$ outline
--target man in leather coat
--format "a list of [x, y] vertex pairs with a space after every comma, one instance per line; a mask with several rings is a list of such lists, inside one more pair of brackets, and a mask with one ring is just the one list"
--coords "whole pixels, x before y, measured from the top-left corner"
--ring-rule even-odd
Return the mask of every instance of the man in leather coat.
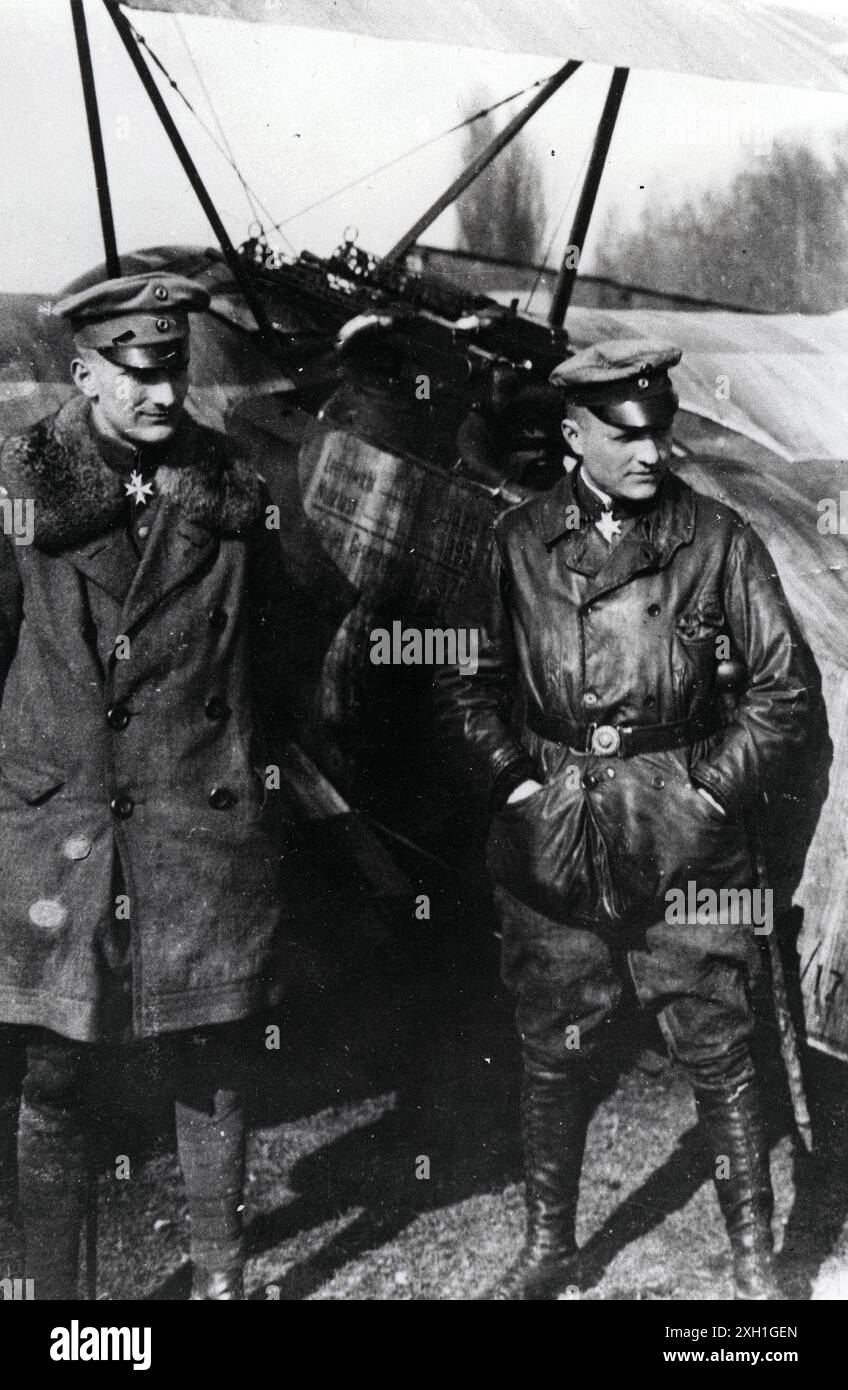
[[[548, 492], [503, 513], [496, 523], [476, 672], [446, 668], [437, 679], [437, 705], [467, 769], [491, 799], [492, 818], [487, 853], [502, 930], [502, 976], [517, 1000], [516, 1018], [523, 1051], [522, 1114], [528, 1229], [524, 1250], [492, 1294], [497, 1299], [551, 1300], [578, 1278], [574, 1216], [589, 1113], [587, 1077], [604, 1026], [621, 998], [623, 973], [628, 968], [641, 1004], [655, 1010], [672, 1054], [690, 1077], [733, 1252], [736, 1297], [754, 1299], [780, 1297], [773, 1277], [769, 1159], [749, 1045], [753, 1027], [750, 995], [759, 960], [753, 913], [721, 911], [721, 891], [754, 890], [758, 881], [746, 822], [806, 736], [809, 714], [810, 659], [764, 544], [736, 512], [686, 486], [668, 469], [676, 398], [667, 370], [681, 358], [677, 349], [634, 340], [600, 344], [563, 362], [550, 379], [563, 392], [563, 435], [579, 465]], [[730, 651], [745, 683], [731, 719], [722, 721], [717, 659]], [[705, 906], [681, 919], [668, 905], [693, 897]]]

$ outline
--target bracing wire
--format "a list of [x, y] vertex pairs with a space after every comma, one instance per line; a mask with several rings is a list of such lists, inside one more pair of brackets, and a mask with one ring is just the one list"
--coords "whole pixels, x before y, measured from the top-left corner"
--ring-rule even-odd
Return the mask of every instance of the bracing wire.
[[550, 80], [549, 76], [537, 80], [525, 87], [483, 108], [443, 131], [414, 146], [389, 160], [377, 166], [321, 197], [316, 201], [274, 224], [272, 230], [279, 230], [284, 226], [335, 199], [343, 193], [354, 189], [377, 175], [390, 169], [451, 135], [484, 118], [499, 108], [540, 87]]
[[231, 144], [212, 99], [202, 73], [187, 39], [178, 14], [171, 14], [171, 21], [183, 45], [198, 84], [214, 122], [221, 141], [226, 150], [227, 156], [241, 183], [252, 218], [261, 225], [257, 202], [237, 163]]
[[[256, 216], [257, 207], [269, 222], [273, 219], [273, 215], [264, 204], [261, 199], [242, 174], [231, 152], [216, 136], [190, 101], [166, 67], [141, 33], [130, 24], [130, 28], [135, 40], [148, 54], [152, 62], [161, 73], [164, 79], [179, 98], [200, 126], [219, 153], [232, 168], [243, 188], [253, 217], [261, 225], [261, 219]], [[285, 238], [292, 250], [291, 242]]]
[[[440, 133], [425, 140], [324, 195], [306, 207], [278, 221], [273, 221], [273, 216], [241, 172], [181, 26], [177, 24], [178, 31], [188, 54], [201, 89], [220, 133], [221, 139], [216, 136], [183, 92], [176, 81], [140, 32], [130, 25], [135, 40], [145, 49], [165, 80], [193, 116], [217, 150], [234, 171], [241, 184], [252, 216], [265, 234], [279, 232], [293, 251], [292, 243], [282, 230], [285, 226], [368, 181], [379, 174], [385, 172], [433, 145], [484, 118], [500, 108], [537, 89], [549, 81], [550, 77], [543, 77], [471, 114]], [[266, 231], [256, 211], [257, 207], [271, 226]]]
[[564, 200], [561, 214], [542, 257], [532, 286], [528, 294], [524, 307], [524, 312], [528, 312], [541, 282], [542, 277], [548, 268], [548, 262], [578, 184], [584, 176], [590, 158], [591, 144], [586, 151]]

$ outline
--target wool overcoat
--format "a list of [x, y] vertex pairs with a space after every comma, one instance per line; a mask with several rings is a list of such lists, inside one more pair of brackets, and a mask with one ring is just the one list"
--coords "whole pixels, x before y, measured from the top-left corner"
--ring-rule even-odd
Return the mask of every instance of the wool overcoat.
[[285, 728], [287, 586], [267, 491], [258, 473], [230, 455], [226, 440], [184, 415], [168, 448], [158, 458], [149, 537], [139, 557], [128, 532], [125, 484], [98, 447], [87, 399], [76, 396], [52, 416], [5, 443], [0, 456], [0, 496], [32, 503], [34, 542], [21, 545], [5, 530], [0, 542], [0, 673], [5, 678], [0, 718], [0, 1021], [41, 1025], [80, 1041], [102, 1038], [104, 952], [120, 921], [127, 936], [133, 1036], [237, 1020], [273, 1001], [279, 987], [280, 928], [288, 872], [270, 774]]

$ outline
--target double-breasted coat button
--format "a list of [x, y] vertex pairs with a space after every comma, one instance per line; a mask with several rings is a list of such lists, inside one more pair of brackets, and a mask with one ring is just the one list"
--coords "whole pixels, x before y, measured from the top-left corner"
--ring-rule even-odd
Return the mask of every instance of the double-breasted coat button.
[[235, 793], [229, 788], [225, 786], [216, 786], [210, 791], [208, 800], [211, 807], [214, 809], [222, 810], [230, 808], [235, 803], [236, 799]]
[[593, 789], [596, 785], [598, 779], [596, 775], [591, 773], [584, 776], [583, 783], [584, 787], [588, 789]]
[[229, 706], [224, 698], [219, 695], [213, 695], [206, 702], [204, 706], [204, 711], [208, 719], [217, 721], [227, 718], [231, 711]]
[[111, 728], [119, 731], [125, 729], [130, 721], [131, 716], [129, 711], [125, 705], [119, 702], [107, 709], [107, 721]]
[[218, 605], [209, 610], [208, 617], [209, 624], [216, 630], [222, 630], [226, 625], [228, 620], [226, 611]]
[[659, 789], [664, 788], [665, 783], [663, 778], [659, 776], [655, 776], [653, 779], [653, 784], [654, 788]]
[[134, 802], [128, 795], [120, 794], [112, 798], [110, 802], [110, 809], [113, 815], [119, 819], [127, 819], [132, 816], [134, 808]]
[[592, 707], [598, 704], [598, 696], [594, 691], [589, 691], [584, 694], [583, 703], [587, 706]]
[[659, 615], [660, 611], [660, 605], [654, 602], [648, 606], [647, 611], [650, 616], [655, 616]]

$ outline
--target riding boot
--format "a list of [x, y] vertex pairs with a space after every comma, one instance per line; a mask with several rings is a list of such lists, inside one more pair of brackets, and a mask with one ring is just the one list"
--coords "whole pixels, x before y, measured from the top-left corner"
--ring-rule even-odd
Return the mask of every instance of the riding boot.
[[699, 1117], [713, 1164], [714, 1182], [731, 1245], [734, 1270], [734, 1297], [739, 1300], [778, 1300], [783, 1298], [774, 1279], [772, 1222], [773, 1202], [768, 1149], [756, 1080], [749, 1079], [730, 1089], [716, 1091], [695, 1086], [695, 1096]]
[[214, 1095], [208, 1110], [178, 1100], [175, 1107], [178, 1151], [186, 1188], [191, 1226], [191, 1254], [193, 1266], [192, 1301], [243, 1301], [244, 1244], [242, 1218], [245, 1165], [245, 1130], [241, 1098], [234, 1092], [219, 1090]]
[[23, 1273], [23, 1258], [22, 1237], [17, 1218], [17, 1145], [19, 1100], [15, 1097], [0, 1099], [0, 1281], [10, 1278], [21, 1277]]
[[20, 1068], [17, 1064], [21, 1046], [20, 1039], [22, 1030], [0, 1024], [0, 1281], [23, 1276], [22, 1236], [17, 1219], [18, 1190], [17, 1171], [18, 1116], [20, 1098]]
[[566, 1062], [555, 1069], [541, 1067], [525, 1057], [521, 1102], [522, 1136], [525, 1166], [526, 1241], [518, 1257], [491, 1292], [488, 1299], [503, 1301], [555, 1301], [575, 1279], [576, 1242], [575, 1227], [579, 1184], [589, 1116], [583, 1060]]
[[34, 1281], [34, 1296], [37, 1301], [73, 1300], [78, 1297], [79, 1245], [85, 1210], [88, 1175], [85, 1141], [77, 1110], [47, 1104], [32, 1105], [24, 1098], [20, 1106], [18, 1144], [18, 1183], [20, 1216], [25, 1240], [27, 1277]]
[[19, 1100], [19, 1095], [8, 1096], [0, 1094], [0, 1217], [8, 1217], [13, 1215], [17, 1202], [17, 1147]]

